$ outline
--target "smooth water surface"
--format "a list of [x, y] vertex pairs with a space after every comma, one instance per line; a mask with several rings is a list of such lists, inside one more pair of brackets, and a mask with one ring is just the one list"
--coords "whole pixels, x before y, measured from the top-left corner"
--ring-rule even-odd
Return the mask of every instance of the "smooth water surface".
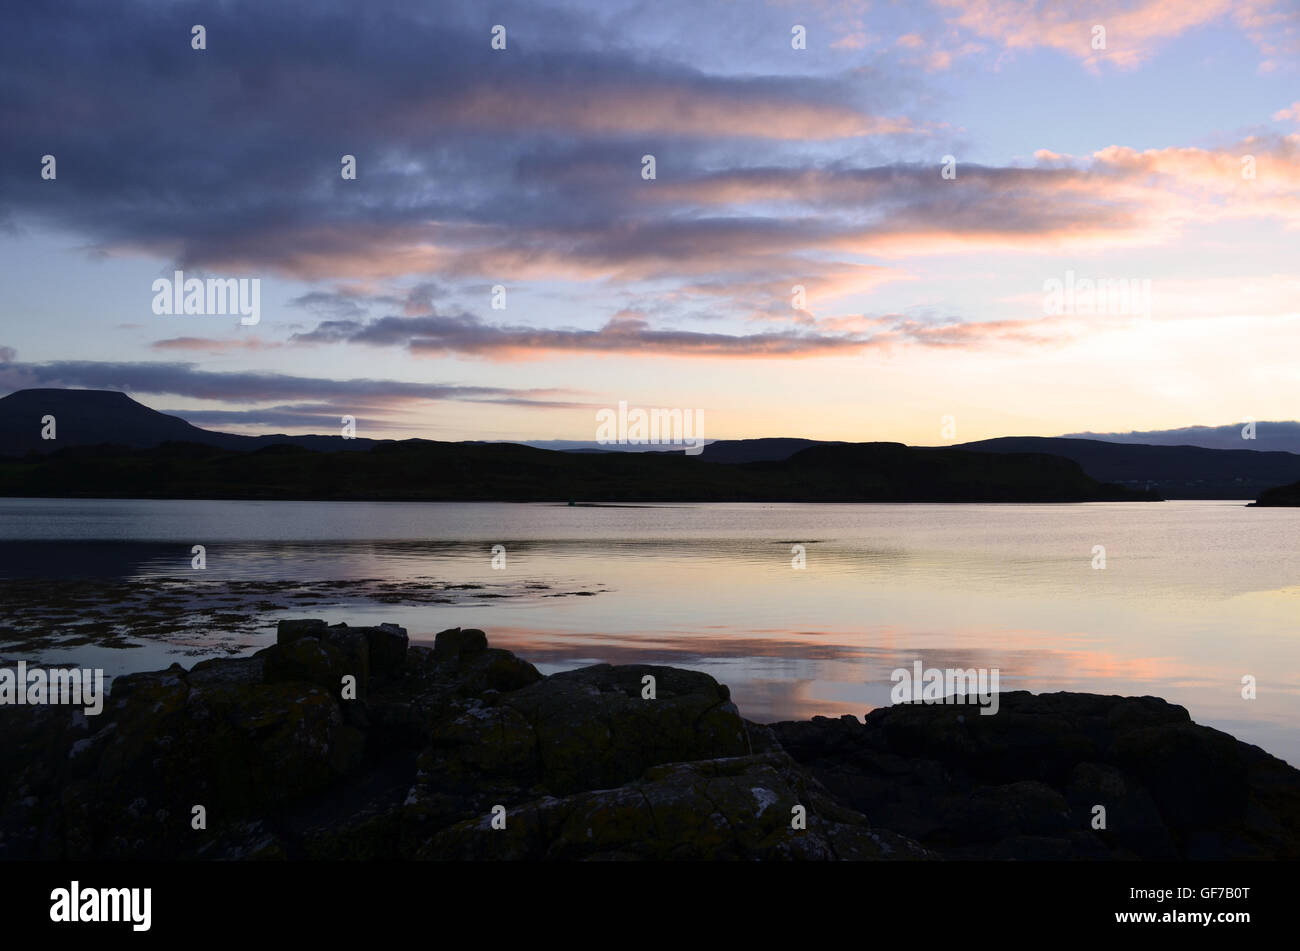
[[[316, 616], [355, 624], [397, 621], [418, 641], [450, 626], [474, 626], [548, 672], [599, 662], [672, 664], [706, 671], [730, 686], [742, 713], [757, 721], [864, 712], [890, 702], [891, 671], [920, 659], [926, 667], [998, 668], [1001, 689], [1157, 695], [1188, 707], [1193, 717], [1300, 764], [1300, 509], [1258, 509], [1233, 501], [1061, 505], [697, 504], [608, 507], [490, 503], [360, 503], [0, 499], [0, 578], [114, 579], [146, 587], [171, 578], [200, 595], [220, 582], [331, 582], [309, 610], [261, 605], [252, 649], [272, 637], [278, 616]], [[195, 636], [138, 650], [103, 650], [91, 645], [27, 654], [0, 646], [3, 658], [103, 666], [112, 673], [167, 665]], [[403, 603], [401, 596], [372, 597], [376, 582], [431, 582], [460, 587], [447, 603]], [[206, 570], [191, 568], [191, 547], [206, 547]], [[1257, 678], [1257, 699], [1242, 699], [1242, 677]], [[504, 568], [493, 568], [493, 545], [504, 545]], [[1096, 568], [1095, 546], [1104, 546], [1105, 568]]]

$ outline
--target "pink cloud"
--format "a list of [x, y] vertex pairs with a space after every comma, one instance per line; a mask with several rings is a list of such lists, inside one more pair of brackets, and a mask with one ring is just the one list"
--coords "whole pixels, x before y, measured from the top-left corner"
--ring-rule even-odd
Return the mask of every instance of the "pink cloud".
[[1273, 120], [1280, 121], [1291, 120], [1300, 122], [1300, 100], [1297, 100], [1288, 108], [1281, 109], [1272, 116]]
[[[1259, 47], [1265, 58], [1260, 69], [1275, 69], [1284, 58], [1300, 53], [1300, 32], [1293, 0], [1085, 0], [937, 0], [950, 11], [949, 23], [1011, 49], [1053, 48], [1079, 59], [1094, 69], [1103, 62], [1130, 69], [1153, 55], [1161, 43], [1227, 16]], [[1094, 47], [1094, 27], [1104, 27], [1105, 49]]]

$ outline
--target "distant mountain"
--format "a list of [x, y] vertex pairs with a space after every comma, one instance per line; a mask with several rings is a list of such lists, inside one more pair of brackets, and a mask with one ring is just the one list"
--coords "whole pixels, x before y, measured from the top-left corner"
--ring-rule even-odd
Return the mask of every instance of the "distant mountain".
[[[1222, 450], [1188, 446], [1141, 445], [1125, 442], [1059, 437], [1004, 437], [944, 447], [1002, 453], [1029, 452], [1061, 456], [1077, 462], [1088, 475], [1100, 482], [1144, 489], [1149, 487], [1165, 498], [1201, 498], [1254, 499], [1264, 490], [1300, 478], [1300, 454], [1278, 451], [1262, 451], [1266, 444], [1240, 439], [1240, 430], [1234, 430], [1238, 443]], [[808, 447], [862, 444], [824, 442], [792, 438], [767, 438], [742, 440], [720, 440], [705, 448], [697, 459], [720, 462], [781, 461]], [[1275, 440], [1277, 428], [1292, 424], [1269, 423], [1270, 442]]]
[[[167, 442], [185, 442], [239, 451], [252, 451], [274, 444], [288, 444], [316, 450], [368, 450], [376, 441], [317, 435], [294, 436], [281, 434], [250, 436], [209, 431], [144, 406], [123, 393], [114, 391], [59, 389], [22, 389], [0, 399], [0, 455], [17, 456], [31, 452], [48, 453], [71, 447], [111, 444], [137, 448], [152, 448]], [[54, 417], [55, 438], [50, 440], [41, 438], [46, 416]]]
[[1125, 433], [1094, 433], [1088, 432], [1067, 434], [1059, 438], [1075, 438], [1133, 444], [1168, 446], [1194, 446], [1213, 449], [1300, 452], [1300, 421], [1265, 421], [1254, 423], [1254, 439], [1243, 439], [1244, 424], [1232, 424], [1214, 427], [1194, 426], [1175, 429], [1151, 431], [1133, 431]]
[[[61, 448], [110, 442], [133, 447], [152, 447], [167, 441], [188, 441], [216, 445], [212, 434], [178, 418], [159, 413], [140, 404], [121, 392], [59, 389], [26, 389], [0, 398], [0, 454], [17, 455], [31, 451], [51, 452]], [[55, 439], [48, 440], [41, 437], [46, 417], [53, 417]]]
[[799, 451], [784, 461], [717, 466], [770, 475], [790, 487], [792, 497], [820, 501], [1019, 502], [1160, 500], [1157, 494], [1103, 484], [1087, 475], [1075, 461], [1042, 453], [993, 453], [960, 449], [929, 449], [882, 443], [820, 443]]
[[0, 459], [0, 496], [388, 500], [473, 500], [605, 502], [710, 501], [1073, 502], [1151, 498], [1127, 489], [1099, 484], [1070, 460], [1038, 454], [1012, 454], [912, 448], [892, 443], [820, 445], [804, 449], [784, 461], [729, 464], [703, 462], [682, 453], [557, 452], [510, 444], [408, 441], [377, 444], [365, 452], [316, 452], [290, 445], [269, 446], [250, 453], [175, 441], [149, 450], [113, 446], [73, 447], [45, 455]]
[[1237, 448], [1232, 450], [1184, 446], [1154, 446], [1061, 437], [1002, 437], [962, 444], [953, 448], [993, 452], [1039, 452], [1061, 456], [1075, 461], [1091, 476], [1099, 481], [1137, 488], [1151, 487], [1165, 498], [1203, 498], [1254, 499], [1264, 490], [1300, 479], [1300, 455], [1281, 451], [1269, 452]]

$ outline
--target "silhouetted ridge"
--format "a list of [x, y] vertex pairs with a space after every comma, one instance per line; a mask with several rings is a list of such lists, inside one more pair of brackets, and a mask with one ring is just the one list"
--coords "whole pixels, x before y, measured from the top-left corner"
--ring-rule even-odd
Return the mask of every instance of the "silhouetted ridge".
[[[32, 452], [49, 453], [72, 447], [110, 444], [135, 448], [157, 447], [167, 442], [186, 442], [247, 452], [275, 444], [297, 445], [312, 449], [359, 450], [369, 448], [375, 441], [367, 439], [344, 440], [341, 436], [275, 434], [252, 436], [209, 431], [140, 404], [125, 393], [115, 391], [39, 388], [20, 390], [0, 399], [0, 455], [19, 456]], [[54, 417], [55, 439], [41, 438], [46, 416]]]
[[378, 444], [363, 452], [317, 452], [285, 446], [243, 453], [200, 444], [171, 442], [149, 449], [106, 446], [74, 447], [45, 455], [0, 461], [0, 495], [23, 496], [472, 501], [502, 500], [567, 502], [757, 501], [891, 502], [918, 501], [985, 502], [1072, 502], [1152, 498], [1126, 489], [1099, 484], [1071, 461], [1039, 454], [1001, 454], [912, 448], [891, 443], [812, 446], [783, 461], [731, 465], [703, 462], [680, 453], [569, 453], [501, 443], [453, 443], [412, 440]]
[[1201, 498], [1254, 499], [1262, 490], [1300, 479], [1300, 455], [1288, 452], [1245, 449], [1214, 449], [1192, 446], [1155, 446], [1082, 439], [1039, 437], [1003, 437], [963, 444], [954, 448], [996, 453], [1041, 452], [1074, 460], [1091, 476], [1100, 481], [1141, 489], [1150, 488], [1166, 498]]

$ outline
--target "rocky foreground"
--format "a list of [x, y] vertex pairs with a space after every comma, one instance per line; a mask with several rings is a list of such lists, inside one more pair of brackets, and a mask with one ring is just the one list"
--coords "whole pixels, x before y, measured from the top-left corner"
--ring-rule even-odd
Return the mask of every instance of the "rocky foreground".
[[[726, 688], [705, 674], [666, 667], [600, 665], [546, 677], [510, 652], [490, 648], [482, 631], [454, 629], [438, 634], [434, 647], [412, 646], [399, 626], [356, 628], [304, 620], [280, 622], [277, 643], [248, 658], [215, 660], [118, 678], [100, 717], [51, 706], [0, 708], [0, 857], [8, 859], [1236, 859], [1300, 859], [1300, 771], [1229, 735], [1191, 722], [1186, 710], [1152, 697], [1003, 693], [998, 715], [980, 716], [961, 706], [899, 705], [855, 717], [760, 725], [742, 719]], [[646, 675], [654, 677], [656, 699], [642, 699]], [[1105, 807], [1106, 829], [1093, 829], [1097, 805]], [[344, 684], [355, 677], [356, 699]]]

